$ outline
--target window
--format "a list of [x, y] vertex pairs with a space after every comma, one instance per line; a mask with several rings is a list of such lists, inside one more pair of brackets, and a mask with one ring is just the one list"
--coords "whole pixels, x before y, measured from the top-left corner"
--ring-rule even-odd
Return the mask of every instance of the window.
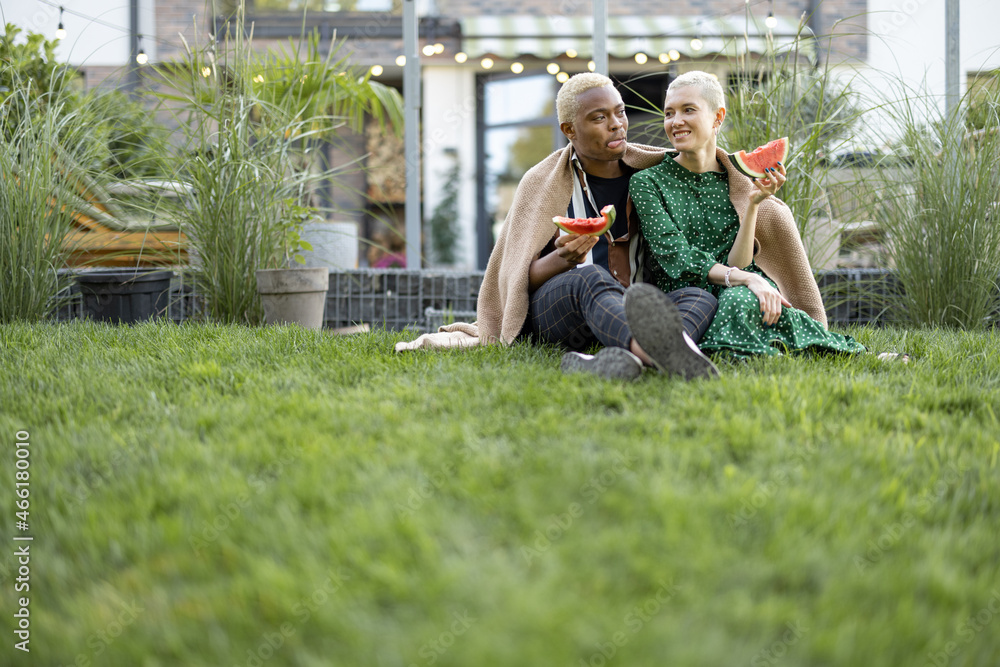
[[477, 209], [478, 262], [484, 269], [498, 232], [509, 210], [517, 184], [528, 169], [566, 143], [559, 129], [555, 111], [555, 99], [559, 84], [548, 73], [513, 77], [500, 75], [479, 77], [479, 167], [477, 171], [478, 200]]

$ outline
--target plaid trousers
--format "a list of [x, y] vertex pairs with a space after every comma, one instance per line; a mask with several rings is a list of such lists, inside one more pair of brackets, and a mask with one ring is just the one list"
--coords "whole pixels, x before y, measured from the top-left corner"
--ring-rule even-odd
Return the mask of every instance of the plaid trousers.
[[[626, 318], [624, 304], [625, 288], [604, 269], [594, 265], [585, 265], [559, 274], [548, 280], [531, 295], [528, 317], [522, 332], [538, 340], [563, 346], [571, 350], [586, 350], [596, 342], [602, 345], [629, 348], [632, 337]], [[717, 308], [717, 300], [712, 294], [700, 288], [688, 287], [667, 293], [681, 314], [686, 332], [695, 342], [699, 341], [711, 322]]]

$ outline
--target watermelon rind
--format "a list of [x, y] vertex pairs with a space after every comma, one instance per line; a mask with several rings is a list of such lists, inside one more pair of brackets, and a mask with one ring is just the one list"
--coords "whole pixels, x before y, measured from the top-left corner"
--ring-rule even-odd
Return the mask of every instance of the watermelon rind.
[[[776, 167], [778, 162], [784, 162], [788, 153], [788, 137], [783, 137], [758, 147], [749, 153], [742, 150], [729, 155], [732, 163], [738, 171], [751, 178], [762, 178], [766, 176], [765, 167]], [[760, 153], [770, 153], [779, 148], [782, 149], [766, 161], [762, 163]]]
[[600, 228], [595, 227], [593, 231], [581, 232], [578, 227], [574, 229], [574, 223], [578, 224], [585, 221], [591, 224], [602, 219], [600, 218], [567, 218], [563, 216], [557, 216], [553, 217], [553, 222], [561, 229], [569, 234], [577, 234], [595, 236], [600, 236], [607, 232], [612, 226], [616, 217], [616, 213], [614, 205], [607, 205], [601, 211], [604, 223]]

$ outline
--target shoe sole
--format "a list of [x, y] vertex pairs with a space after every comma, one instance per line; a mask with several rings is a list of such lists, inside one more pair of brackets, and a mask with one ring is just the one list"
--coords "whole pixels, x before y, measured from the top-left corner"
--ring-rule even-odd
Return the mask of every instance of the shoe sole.
[[631, 286], [626, 292], [624, 301], [627, 321], [634, 338], [659, 371], [679, 375], [687, 380], [705, 377], [713, 378], [719, 376], [719, 370], [697, 347], [684, 330], [682, 317], [676, 307], [662, 291], [650, 284], [640, 283]]
[[588, 373], [607, 379], [630, 381], [637, 379], [642, 374], [642, 367], [632, 355], [622, 348], [604, 348], [596, 356], [584, 355], [574, 352], [569, 352], [563, 355], [561, 363], [561, 370], [565, 373]]

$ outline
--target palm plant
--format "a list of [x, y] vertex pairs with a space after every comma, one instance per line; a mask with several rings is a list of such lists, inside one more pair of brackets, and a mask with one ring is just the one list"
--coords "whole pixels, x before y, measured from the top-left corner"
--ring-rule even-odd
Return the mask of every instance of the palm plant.
[[157, 93], [165, 105], [171, 105], [187, 139], [178, 178], [192, 185], [195, 193], [186, 209], [179, 212], [178, 220], [201, 263], [195, 280], [207, 301], [210, 315], [222, 321], [259, 323], [262, 313], [255, 282], [256, 269], [283, 267], [307, 245], [300, 238], [303, 223], [316, 213], [314, 191], [319, 183], [340, 178], [341, 172], [316, 159], [324, 140], [332, 138], [340, 127], [358, 128], [368, 114], [380, 122], [393, 122], [403, 116], [400, 95], [351, 67], [346, 57], [338, 55], [343, 43], [332, 43], [328, 56], [322, 57], [318, 35], [311, 35], [275, 53], [255, 53], [251, 34], [246, 34], [242, 5], [223, 40], [195, 50], [188, 45], [184, 61], [162, 68], [166, 89]]

